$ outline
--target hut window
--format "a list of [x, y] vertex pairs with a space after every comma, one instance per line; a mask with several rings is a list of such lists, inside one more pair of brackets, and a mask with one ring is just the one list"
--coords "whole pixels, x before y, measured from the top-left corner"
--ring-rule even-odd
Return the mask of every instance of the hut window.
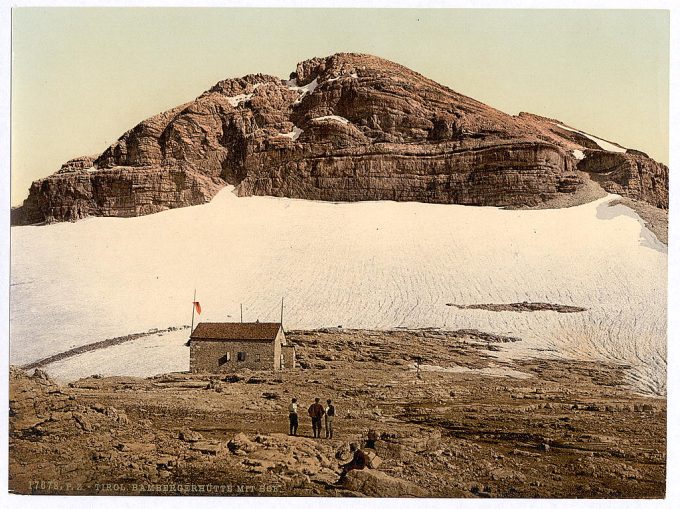
[[231, 352], [226, 352], [219, 360], [219, 365], [222, 365], [226, 363], [231, 360], [230, 353]]
[[237, 360], [240, 361], [245, 361], [246, 359], [246, 353], [244, 352], [238, 352], [237, 355]]

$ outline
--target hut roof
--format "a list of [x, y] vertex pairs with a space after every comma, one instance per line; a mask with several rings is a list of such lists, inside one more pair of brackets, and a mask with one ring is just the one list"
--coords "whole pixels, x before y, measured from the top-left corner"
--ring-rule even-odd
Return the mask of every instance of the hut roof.
[[273, 341], [276, 337], [281, 326], [279, 323], [262, 323], [258, 322], [252, 323], [229, 323], [205, 322], [197, 325], [191, 335], [191, 340], [201, 339], [220, 340], [258, 340]]

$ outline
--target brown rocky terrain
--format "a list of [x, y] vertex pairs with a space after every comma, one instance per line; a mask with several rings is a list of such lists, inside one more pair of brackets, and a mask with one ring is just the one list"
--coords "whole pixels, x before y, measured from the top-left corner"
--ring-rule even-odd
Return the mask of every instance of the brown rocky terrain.
[[[520, 207], [579, 203], [590, 178], [606, 189], [666, 210], [668, 206], [668, 169], [639, 152], [613, 153], [605, 151], [587, 136], [561, 127], [558, 121], [524, 113], [513, 117], [458, 93], [400, 65], [370, 55], [342, 53], [299, 63], [289, 82], [261, 74], [221, 81], [195, 100], [148, 119], [128, 131], [98, 157], [81, 157], [65, 163], [59, 172], [33, 183], [23, 206], [11, 212], [13, 224], [74, 220], [89, 216], [133, 216], [208, 202], [224, 185], [233, 184], [240, 195], [268, 195], [332, 201], [390, 200]], [[572, 151], [581, 150], [585, 157], [579, 160]]]
[[469, 304], [465, 305], [450, 303], [445, 304], [461, 309], [474, 309], [498, 312], [504, 311], [523, 312], [548, 311], [553, 311], [561, 313], [575, 313], [587, 311], [587, 308], [566, 305], [536, 302], [519, 302], [521, 303], [499, 304]]
[[[145, 379], [93, 376], [65, 385], [58, 385], [39, 369], [32, 375], [13, 367], [10, 374], [9, 489], [15, 493], [51, 494], [255, 496], [260, 495], [299, 496], [656, 498], [665, 496], [666, 399], [638, 396], [624, 385], [625, 366], [546, 359], [529, 359], [507, 364], [490, 356], [497, 347], [493, 335], [483, 339], [477, 331], [397, 330], [388, 332], [331, 329], [287, 334], [297, 346], [301, 366], [290, 371], [208, 375], [173, 373]], [[333, 398], [337, 412], [334, 439], [313, 439], [304, 410], [314, 397]], [[352, 472], [341, 482], [338, 467], [349, 459], [348, 442], [365, 442], [370, 429], [379, 436], [374, 449], [383, 461], [377, 468]], [[301, 402], [301, 421], [299, 437], [288, 437], [287, 404], [293, 396]]]
[[662, 209], [668, 209], [668, 168], [652, 160], [642, 153], [623, 153], [600, 151], [595, 151], [588, 154], [578, 165], [579, 170], [589, 173], [592, 179], [609, 192], [622, 195], [627, 198], [643, 202]]

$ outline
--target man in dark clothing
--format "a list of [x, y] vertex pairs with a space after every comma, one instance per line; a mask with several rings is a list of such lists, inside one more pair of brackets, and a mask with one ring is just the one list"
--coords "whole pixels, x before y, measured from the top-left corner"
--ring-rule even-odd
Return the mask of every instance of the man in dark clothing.
[[357, 469], [361, 470], [369, 466], [370, 461], [368, 457], [365, 452], [360, 449], [356, 443], [350, 443], [350, 450], [353, 454], [353, 458], [349, 463], [342, 465], [342, 469], [341, 478], [343, 478], [349, 471]]
[[325, 412], [323, 406], [319, 403], [320, 399], [315, 397], [315, 403], [310, 406], [308, 410], [308, 413], [312, 420], [312, 424], [313, 434], [314, 438], [320, 438], [321, 428], [321, 420]]

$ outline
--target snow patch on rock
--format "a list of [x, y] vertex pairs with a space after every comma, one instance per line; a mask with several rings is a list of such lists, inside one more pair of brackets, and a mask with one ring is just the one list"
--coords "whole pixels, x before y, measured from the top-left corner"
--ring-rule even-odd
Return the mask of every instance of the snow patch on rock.
[[569, 131], [578, 133], [588, 138], [596, 143], [601, 149], [606, 151], [624, 153], [626, 152], [626, 148], [613, 144], [607, 141], [586, 133], [566, 126], [558, 123], [554, 124], [561, 128]]
[[250, 94], [240, 94], [235, 96], [227, 97], [227, 101], [234, 107], [236, 107], [241, 104], [251, 99], [253, 95], [252, 93]]
[[328, 83], [336, 81], [342, 79], [349, 78], [358, 79], [358, 75], [355, 73], [351, 73], [349, 74], [345, 74], [332, 78], [327, 79], [325, 82], [329, 82]]
[[531, 375], [511, 368], [494, 364], [487, 367], [474, 369], [464, 366], [454, 366], [444, 367], [436, 365], [421, 364], [419, 370], [425, 371], [445, 373], [468, 374], [476, 374], [485, 376], [506, 377], [521, 379], [531, 378]]
[[293, 104], [299, 104], [305, 96], [314, 92], [318, 85], [318, 79], [316, 78], [306, 85], [302, 86], [297, 86], [295, 79], [287, 81], [286, 84], [289, 90], [293, 90], [301, 94]]
[[336, 121], [340, 122], [344, 124], [349, 124], [350, 122], [349, 120], [341, 116], [333, 115], [326, 115], [328, 116], [323, 116], [314, 118], [313, 120], [329, 120]]
[[299, 128], [296, 126], [294, 126], [292, 131], [288, 133], [282, 133], [278, 136], [290, 138], [294, 141], [298, 139], [303, 130]]

